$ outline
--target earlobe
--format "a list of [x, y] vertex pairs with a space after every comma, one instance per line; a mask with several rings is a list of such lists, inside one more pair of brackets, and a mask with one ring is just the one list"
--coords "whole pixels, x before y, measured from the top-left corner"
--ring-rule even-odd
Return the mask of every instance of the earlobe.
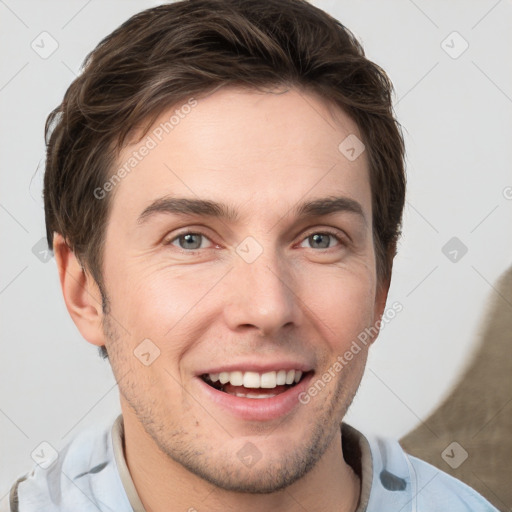
[[73, 252], [61, 235], [55, 232], [53, 243], [54, 254], [57, 265], [61, 287], [66, 307], [75, 324], [84, 338], [92, 344], [100, 346], [105, 344], [102, 323], [103, 315], [101, 294], [96, 283], [90, 274], [85, 271]]

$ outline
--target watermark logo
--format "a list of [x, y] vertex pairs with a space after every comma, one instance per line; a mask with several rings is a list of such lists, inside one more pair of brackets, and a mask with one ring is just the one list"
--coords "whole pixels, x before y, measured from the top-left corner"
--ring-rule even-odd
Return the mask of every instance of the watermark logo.
[[442, 253], [453, 263], [457, 263], [465, 256], [468, 251], [468, 247], [457, 237], [452, 237], [441, 249]]
[[365, 151], [365, 146], [363, 142], [354, 134], [350, 134], [339, 144], [338, 149], [349, 161], [354, 161]]
[[262, 458], [262, 454], [260, 450], [251, 442], [247, 442], [237, 453], [238, 458], [243, 464], [249, 468], [251, 468]]
[[47, 241], [45, 237], [42, 237], [32, 248], [32, 253], [43, 263], [47, 263], [52, 259], [53, 255], [51, 251], [49, 250]]
[[452, 31], [441, 43], [441, 48], [453, 59], [457, 59], [469, 48], [469, 44], [465, 38], [457, 31]]
[[31, 47], [33, 51], [39, 55], [39, 57], [45, 60], [47, 59], [58, 49], [59, 45], [58, 43], [52, 35], [45, 31], [42, 31], [31, 43]]
[[31, 457], [41, 468], [46, 469], [50, 467], [58, 458], [58, 451], [49, 443], [43, 440], [31, 453]]
[[238, 245], [236, 249], [236, 253], [247, 263], [252, 263], [263, 253], [263, 249], [261, 245], [252, 236], [248, 236]]
[[160, 355], [160, 350], [156, 344], [149, 339], [145, 339], [135, 348], [134, 353], [135, 357], [144, 365], [149, 367]]
[[465, 462], [468, 457], [468, 453], [459, 443], [454, 441], [445, 448], [441, 454], [441, 456], [446, 463], [453, 469], [457, 469], [459, 467]]

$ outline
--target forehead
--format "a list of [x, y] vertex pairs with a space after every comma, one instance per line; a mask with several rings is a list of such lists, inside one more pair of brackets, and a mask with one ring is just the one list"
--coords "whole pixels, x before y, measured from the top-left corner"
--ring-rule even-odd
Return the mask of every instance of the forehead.
[[124, 148], [113, 171], [124, 176], [115, 183], [115, 195], [111, 217], [121, 216], [133, 224], [148, 202], [167, 195], [206, 198], [238, 205], [250, 215], [250, 206], [259, 207], [262, 214], [270, 208], [282, 210], [305, 196], [346, 195], [368, 205], [371, 203], [366, 155], [364, 151], [356, 160], [348, 159], [339, 147], [349, 137], [362, 138], [355, 122], [340, 109], [334, 108], [315, 95], [294, 89], [269, 93], [228, 88], [218, 91], [206, 97], [186, 100], [163, 113], [141, 140]]

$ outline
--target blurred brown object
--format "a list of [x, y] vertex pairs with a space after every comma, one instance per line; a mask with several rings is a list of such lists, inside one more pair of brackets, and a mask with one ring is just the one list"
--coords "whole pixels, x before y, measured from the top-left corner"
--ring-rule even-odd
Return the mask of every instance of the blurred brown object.
[[[401, 439], [400, 443], [405, 451], [443, 470], [474, 488], [501, 511], [512, 511], [512, 266], [500, 278], [493, 292], [484, 318], [478, 333], [479, 342], [469, 365], [452, 391], [439, 407], [420, 425]], [[460, 463], [465, 456], [463, 449], [468, 453], [467, 459]], [[449, 446], [455, 441], [463, 450], [456, 445]]]

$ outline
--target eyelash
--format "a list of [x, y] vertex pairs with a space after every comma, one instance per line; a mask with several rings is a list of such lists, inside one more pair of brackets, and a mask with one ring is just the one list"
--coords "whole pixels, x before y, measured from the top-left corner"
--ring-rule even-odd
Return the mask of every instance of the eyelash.
[[[312, 235], [317, 234], [328, 235], [333, 237], [342, 246], [347, 245], [347, 240], [346, 236], [341, 235], [338, 231], [327, 229], [319, 230], [317, 229], [308, 233], [302, 238], [301, 243]], [[189, 234], [194, 235], [198, 235], [203, 237], [211, 241], [209, 237], [204, 233], [200, 231], [183, 231], [185, 232], [179, 233], [172, 238], [164, 242], [164, 246], [171, 246], [173, 242], [184, 236]], [[180, 247], [174, 246], [179, 251], [183, 253], [190, 254], [194, 254], [205, 249], [195, 249], [187, 250]], [[318, 249], [316, 250], [327, 251], [336, 247], [329, 247], [324, 249]]]

